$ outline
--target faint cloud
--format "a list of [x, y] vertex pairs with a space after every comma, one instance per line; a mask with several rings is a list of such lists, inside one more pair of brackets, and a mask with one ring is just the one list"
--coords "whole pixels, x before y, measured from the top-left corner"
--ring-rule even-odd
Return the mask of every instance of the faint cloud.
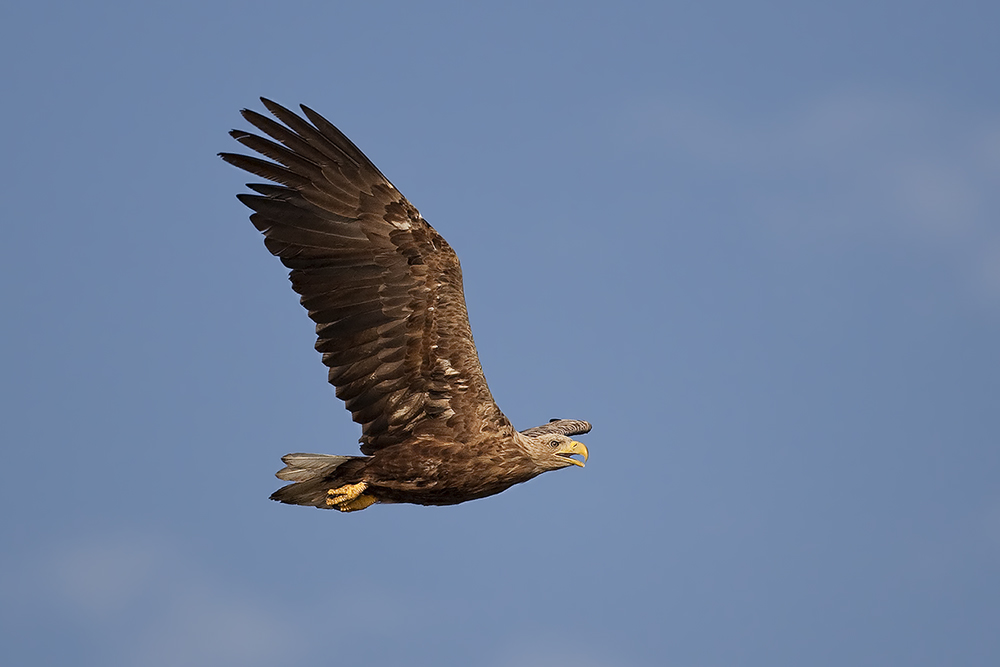
[[[123, 532], [68, 539], [23, 556], [0, 572], [0, 620], [14, 622], [6, 631], [29, 637], [70, 637], [59, 650], [73, 656], [76, 664], [167, 666], [208, 664], [219, 667], [288, 664], [325, 658], [334, 646], [351, 644], [352, 656], [363, 655], [363, 644], [378, 645], [421, 629], [432, 633], [438, 620], [450, 613], [449, 608], [381, 585], [381, 580], [352, 574], [329, 576], [326, 571], [311, 572], [303, 579], [291, 578], [284, 586], [272, 581], [267, 586], [211, 564], [167, 535]], [[346, 600], [351, 602], [344, 610], [330, 607]], [[327, 586], [335, 587], [333, 598]]]
[[567, 649], [544, 651], [533, 649], [524, 651], [496, 663], [497, 667], [626, 667], [619, 663], [597, 661], [588, 656]]
[[59, 600], [60, 604], [86, 617], [94, 615], [104, 617], [121, 612], [139, 597], [155, 577], [159, 563], [163, 558], [163, 547], [148, 539], [132, 540], [118, 538], [106, 541], [64, 546], [40, 561], [40, 580], [45, 582], [48, 594]]
[[978, 283], [988, 295], [995, 296], [1000, 294], [1000, 235], [993, 235], [989, 242], [979, 249], [979, 260], [976, 264]]
[[76, 627], [83, 631], [107, 660], [114, 664], [132, 664], [152, 667], [189, 664], [236, 665], [265, 665], [290, 656], [287, 648], [296, 630], [263, 602], [241, 590], [238, 585], [204, 569], [164, 537], [113, 535], [62, 545], [36, 559], [20, 589], [33, 592], [33, 603], [48, 620], [50, 627]]
[[522, 638], [505, 650], [498, 659], [490, 664], [495, 667], [627, 667], [628, 663], [623, 662], [619, 659], [611, 660], [574, 648], [571, 641], [554, 643], [550, 640]]
[[896, 191], [888, 194], [897, 201], [902, 214], [922, 232], [935, 238], [957, 238], [974, 233], [974, 222], [982, 215], [979, 209], [982, 199], [970, 182], [969, 178], [954, 164], [915, 158], [911, 162], [897, 166], [892, 175], [896, 183]]
[[[972, 505], [950, 512], [949, 523], [940, 525], [934, 533], [922, 532], [908, 537], [906, 547], [900, 554], [900, 558], [892, 564], [891, 577], [898, 577], [903, 586], [912, 590], [920, 590], [950, 604], [954, 603], [956, 591], [966, 590], [978, 593], [992, 589], [996, 580], [997, 558], [1000, 554], [1000, 497], [994, 496], [983, 503]], [[977, 612], [995, 614], [995, 604], [989, 603], [987, 597], [977, 597], [985, 605]], [[967, 604], [974, 608], [977, 603], [975, 595]]]
[[967, 118], [956, 110], [876, 93], [842, 91], [767, 117], [717, 109], [705, 104], [679, 101], [657, 102], [637, 106], [625, 115], [621, 137], [632, 152], [654, 152], [680, 164], [711, 169], [722, 188], [728, 178], [743, 207], [757, 224], [784, 239], [839, 238], [916, 245], [958, 265], [975, 289], [1000, 304], [1000, 279], [996, 262], [1000, 251], [1000, 118]]
[[292, 629], [262, 604], [246, 598], [237, 592], [199, 585], [183, 587], [168, 603], [155, 624], [147, 624], [136, 638], [132, 663], [149, 667], [202, 664], [221, 665], [240, 665], [273, 664], [295, 653]]
[[988, 503], [981, 513], [979, 524], [979, 531], [985, 538], [991, 550], [996, 554], [1000, 554], [1000, 498], [995, 498], [992, 503]]

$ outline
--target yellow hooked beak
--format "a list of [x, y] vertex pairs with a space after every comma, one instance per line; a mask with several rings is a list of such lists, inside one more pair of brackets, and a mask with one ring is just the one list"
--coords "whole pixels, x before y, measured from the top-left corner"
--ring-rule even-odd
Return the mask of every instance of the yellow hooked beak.
[[[560, 446], [555, 454], [564, 457], [567, 461], [577, 466], [584, 467], [589, 457], [589, 453], [587, 448], [583, 443], [576, 441], [570, 441]], [[583, 461], [573, 458], [572, 455], [579, 455], [583, 457]]]

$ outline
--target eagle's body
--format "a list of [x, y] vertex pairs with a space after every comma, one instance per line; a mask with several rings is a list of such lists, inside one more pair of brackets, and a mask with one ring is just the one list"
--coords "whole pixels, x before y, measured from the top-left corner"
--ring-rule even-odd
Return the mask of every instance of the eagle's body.
[[362, 457], [303, 454], [288, 454], [278, 477], [293, 482], [271, 496], [283, 502], [353, 511], [377, 502], [405, 502], [429, 505], [447, 505], [495, 494], [548, 470], [583, 464], [571, 455], [587, 456], [586, 447], [566, 437], [591, 430], [585, 421], [558, 420], [518, 433], [495, 404], [482, 372], [466, 313], [460, 264], [453, 250], [381, 173], [338, 129], [307, 107], [301, 107], [309, 121], [266, 99], [263, 103], [284, 125], [249, 110], [243, 117], [276, 141], [234, 130], [235, 139], [273, 161], [229, 153], [220, 154], [226, 161], [280, 185], [249, 184], [256, 193], [238, 196], [252, 210], [251, 221], [265, 235], [265, 246], [289, 268], [292, 285], [317, 327], [317, 345], [337, 393], [362, 428]]
[[[515, 484], [527, 481], [544, 471], [532, 464], [531, 458], [519, 448], [510, 446], [513, 438], [509, 436], [485, 438], [470, 444], [442, 442], [436, 439], [417, 439], [390, 446], [369, 457], [352, 457], [313, 482], [304, 482], [285, 487], [274, 494], [274, 499], [325, 508], [329, 489], [362, 482], [368, 485], [366, 492], [382, 502], [403, 502], [427, 505], [450, 505], [499, 493]], [[294, 466], [295, 454], [286, 461]]]

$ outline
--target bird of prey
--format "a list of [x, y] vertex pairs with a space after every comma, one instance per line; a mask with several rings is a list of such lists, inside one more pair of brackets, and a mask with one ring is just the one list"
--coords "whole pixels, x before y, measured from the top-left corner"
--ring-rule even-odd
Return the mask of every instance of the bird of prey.
[[328, 370], [328, 380], [362, 429], [361, 456], [295, 453], [282, 457], [286, 465], [275, 476], [290, 483], [270, 496], [279, 502], [352, 512], [376, 503], [455, 504], [496, 494], [549, 470], [583, 465], [589, 455], [587, 447], [569, 436], [590, 432], [591, 424], [577, 420], [556, 420], [518, 433], [497, 406], [486, 383], [468, 321], [459, 260], [450, 246], [374, 165], [340, 130], [310, 108], [301, 106], [304, 117], [262, 97], [263, 106], [279, 121], [248, 109], [242, 117], [267, 137], [234, 129], [230, 136], [265, 158], [221, 152], [223, 160], [273, 183], [247, 185], [254, 192], [237, 195], [253, 212], [249, 219], [264, 236], [264, 246], [290, 270], [290, 283], [316, 326], [317, 347]]

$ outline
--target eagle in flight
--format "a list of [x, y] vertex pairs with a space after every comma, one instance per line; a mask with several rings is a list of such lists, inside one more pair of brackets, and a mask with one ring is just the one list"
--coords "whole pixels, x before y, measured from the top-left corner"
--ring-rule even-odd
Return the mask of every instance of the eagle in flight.
[[498, 408], [485, 381], [469, 324], [458, 257], [449, 245], [374, 165], [341, 131], [317, 113], [302, 105], [303, 117], [263, 97], [263, 104], [277, 120], [247, 109], [241, 115], [265, 136], [233, 129], [230, 136], [265, 158], [221, 152], [224, 161], [273, 183], [247, 185], [254, 192], [237, 196], [252, 212], [250, 220], [263, 235], [266, 248], [290, 270], [290, 282], [317, 328], [317, 343], [331, 383], [362, 430], [361, 456], [295, 453], [283, 456], [284, 467], [275, 476], [290, 483], [270, 496], [279, 502], [351, 512], [364, 509], [375, 503], [455, 504], [496, 494], [547, 471], [584, 464], [589, 455], [585, 445], [569, 437], [591, 431], [586, 421], [557, 420], [519, 433]]

